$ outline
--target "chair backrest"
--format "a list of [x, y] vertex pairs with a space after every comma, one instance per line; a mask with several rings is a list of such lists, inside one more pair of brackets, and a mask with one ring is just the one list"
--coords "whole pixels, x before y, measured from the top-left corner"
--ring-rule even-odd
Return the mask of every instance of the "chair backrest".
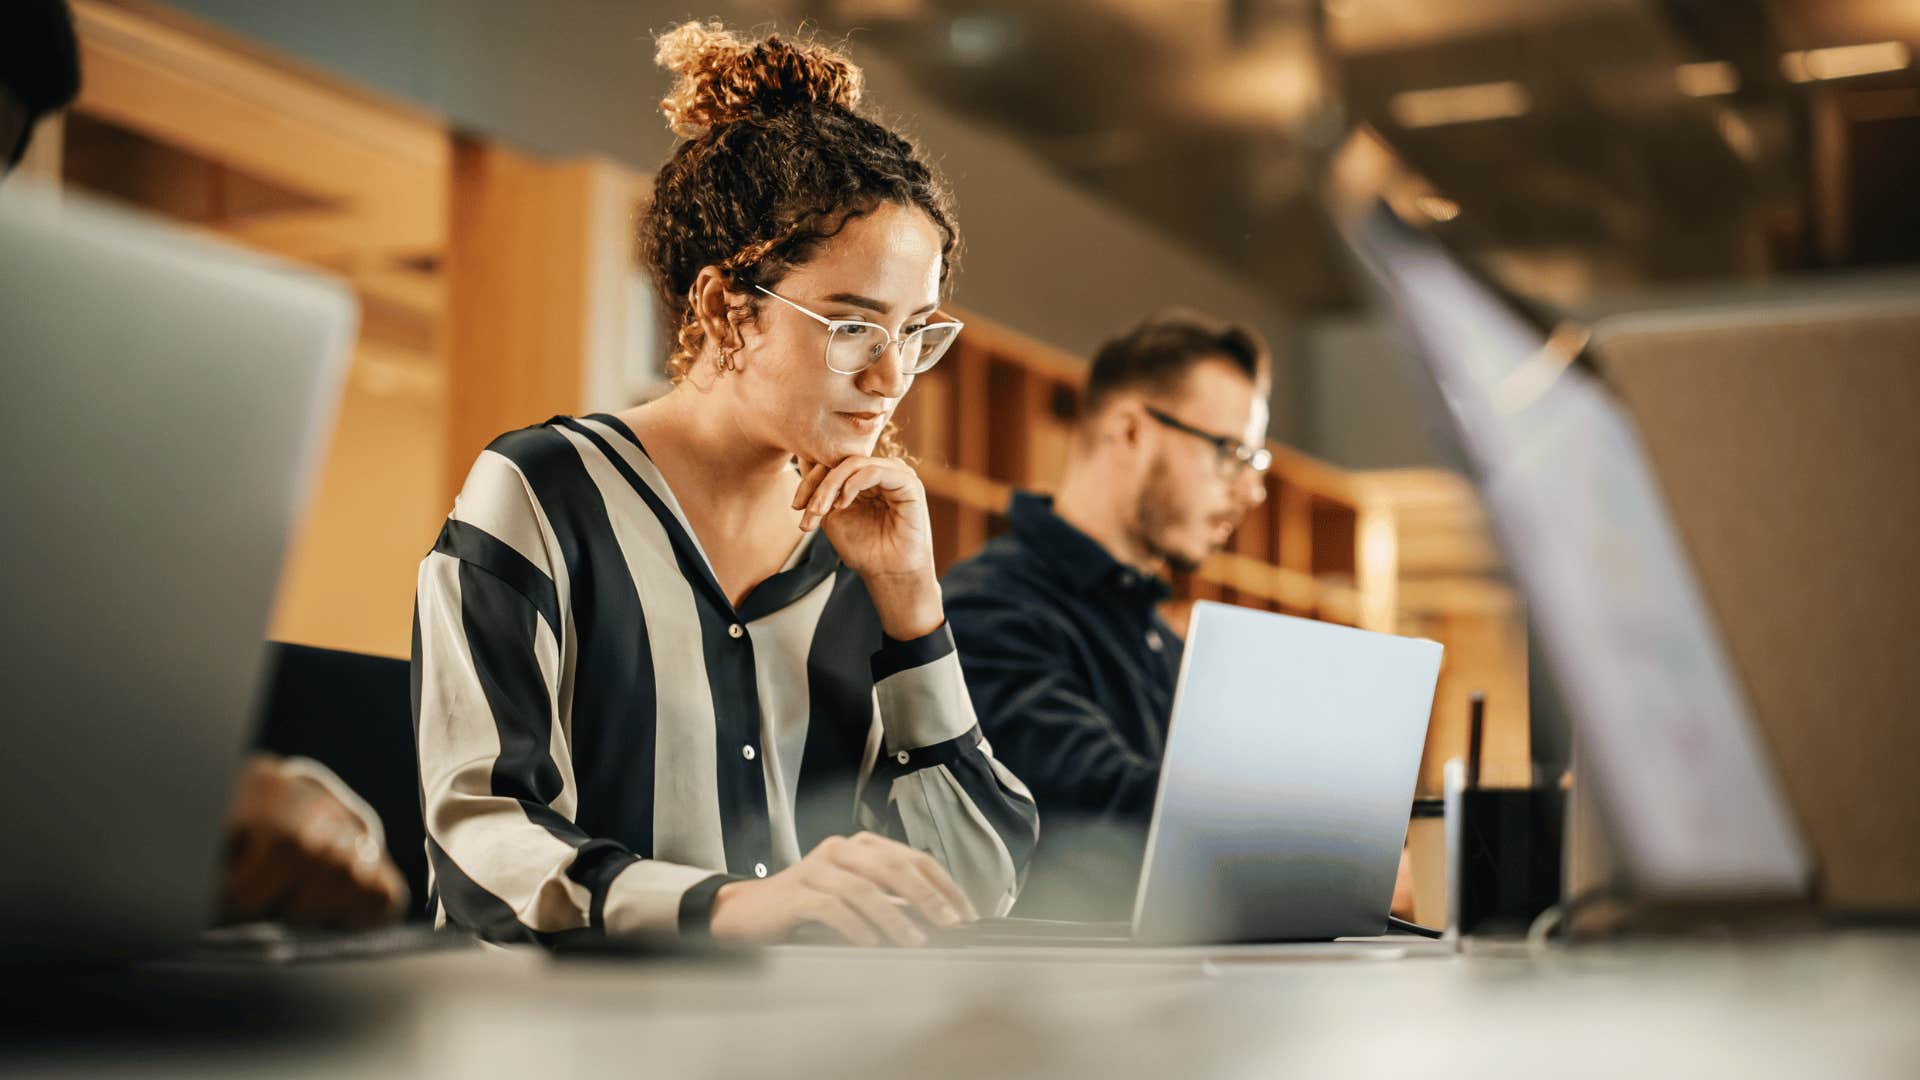
[[312, 758], [331, 769], [378, 813], [384, 825], [388, 850], [411, 890], [408, 919], [425, 919], [427, 876], [416, 747], [412, 723], [409, 663], [404, 660], [271, 641], [268, 649], [266, 686], [257, 748], [279, 754]]

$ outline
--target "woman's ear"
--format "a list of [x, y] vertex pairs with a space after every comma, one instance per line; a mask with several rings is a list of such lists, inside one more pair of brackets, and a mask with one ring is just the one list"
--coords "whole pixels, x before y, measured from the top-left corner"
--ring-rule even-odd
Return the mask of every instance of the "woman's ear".
[[730, 315], [729, 292], [725, 275], [715, 266], [706, 266], [700, 270], [690, 291], [689, 296], [693, 312], [707, 342], [723, 355], [736, 351], [741, 347], [739, 331]]

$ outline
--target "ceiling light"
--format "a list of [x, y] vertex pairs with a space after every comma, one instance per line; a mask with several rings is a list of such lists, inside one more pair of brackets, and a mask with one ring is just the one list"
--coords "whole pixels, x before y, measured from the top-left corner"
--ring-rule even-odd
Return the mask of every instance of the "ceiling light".
[[1730, 94], [1739, 88], [1738, 73], [1734, 65], [1726, 61], [1704, 61], [1680, 65], [1675, 71], [1676, 82], [1681, 92], [1690, 97], [1703, 97]]
[[1404, 92], [1394, 95], [1389, 102], [1389, 113], [1402, 128], [1418, 128], [1508, 118], [1525, 114], [1530, 109], [1530, 97], [1525, 87], [1514, 81], [1495, 82]]
[[1796, 82], [1842, 79], [1905, 69], [1911, 61], [1910, 51], [1904, 43], [1895, 41], [1807, 50], [1786, 53], [1781, 60], [1782, 71], [1789, 80]]
[[953, 17], [947, 27], [948, 48], [954, 60], [963, 63], [982, 65], [995, 61], [1004, 55], [1013, 44], [1014, 30], [1009, 19], [990, 14], [970, 14]]
[[1759, 158], [1759, 139], [1752, 126], [1737, 113], [1726, 109], [1720, 109], [1715, 117], [1716, 125], [1730, 149], [1739, 157], [1751, 163]]

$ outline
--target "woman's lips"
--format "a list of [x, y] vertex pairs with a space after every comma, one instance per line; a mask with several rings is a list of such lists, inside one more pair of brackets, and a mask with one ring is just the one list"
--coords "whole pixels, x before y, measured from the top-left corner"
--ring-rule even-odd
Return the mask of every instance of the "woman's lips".
[[884, 421], [885, 414], [876, 412], [842, 412], [835, 413], [839, 418], [857, 428], [863, 430], [869, 430], [877, 428]]

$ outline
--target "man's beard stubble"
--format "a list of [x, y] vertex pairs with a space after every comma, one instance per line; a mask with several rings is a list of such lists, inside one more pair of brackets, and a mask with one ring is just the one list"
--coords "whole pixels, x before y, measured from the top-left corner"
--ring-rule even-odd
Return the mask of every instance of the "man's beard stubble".
[[1160, 539], [1178, 519], [1177, 506], [1180, 495], [1172, 480], [1164, 458], [1157, 458], [1150, 469], [1132, 516], [1132, 530], [1136, 544], [1151, 556], [1164, 562], [1172, 573], [1190, 573], [1199, 568], [1200, 561], [1188, 555], [1170, 550]]

